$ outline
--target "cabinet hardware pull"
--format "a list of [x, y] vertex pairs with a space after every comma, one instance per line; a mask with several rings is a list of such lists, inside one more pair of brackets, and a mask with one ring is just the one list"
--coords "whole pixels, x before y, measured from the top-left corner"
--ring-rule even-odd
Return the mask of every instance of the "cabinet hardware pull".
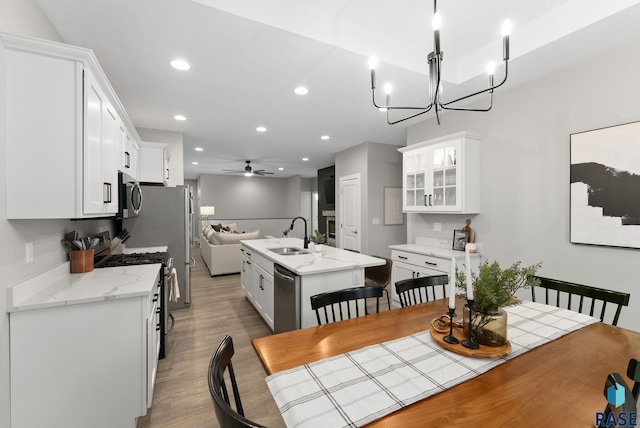
[[409, 257], [399, 255], [398, 258], [403, 260], [407, 260], [408, 258]]
[[105, 182], [103, 183], [105, 192], [107, 196], [106, 200], [103, 200], [103, 203], [110, 203], [112, 202], [112, 198], [111, 189], [112, 188], [111, 183], [107, 182]]
[[127, 151], [124, 152], [125, 156], [125, 168], [130, 168], [130, 153]]
[[432, 203], [432, 196], [433, 195], [429, 194], [429, 206], [433, 206]]
[[251, 264], [251, 262], [249, 261], [247, 261], [247, 264]]
[[170, 176], [169, 172], [169, 168], [166, 169], [167, 173], [166, 180], [169, 180], [169, 176]]
[[432, 266], [437, 266], [437, 263], [426, 261], [425, 260], [425, 264]]
[[159, 323], [156, 327], [156, 331], [160, 331], [160, 326]]
[[427, 199], [428, 195], [426, 193], [424, 196], [424, 206], [428, 206]]

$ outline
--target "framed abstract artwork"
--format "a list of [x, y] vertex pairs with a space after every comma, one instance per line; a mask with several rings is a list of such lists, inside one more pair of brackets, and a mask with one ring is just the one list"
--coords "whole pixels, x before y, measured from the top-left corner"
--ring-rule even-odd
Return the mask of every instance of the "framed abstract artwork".
[[570, 140], [570, 243], [635, 248], [640, 248], [640, 121], [616, 126], [571, 134]]

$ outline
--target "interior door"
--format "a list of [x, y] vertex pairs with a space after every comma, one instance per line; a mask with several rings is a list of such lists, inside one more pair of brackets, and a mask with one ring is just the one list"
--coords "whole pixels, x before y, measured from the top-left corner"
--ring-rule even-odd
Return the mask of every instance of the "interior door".
[[361, 252], [361, 242], [360, 193], [360, 175], [340, 177], [340, 194], [341, 202], [339, 211], [340, 215], [341, 248]]

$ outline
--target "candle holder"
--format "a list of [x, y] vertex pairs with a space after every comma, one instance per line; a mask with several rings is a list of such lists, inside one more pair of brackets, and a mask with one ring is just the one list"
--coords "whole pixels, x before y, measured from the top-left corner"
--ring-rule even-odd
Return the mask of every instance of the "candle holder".
[[467, 299], [467, 306], [469, 310], [469, 317], [468, 324], [469, 328], [468, 333], [468, 339], [466, 339], [461, 342], [464, 347], [471, 349], [478, 349], [479, 345], [473, 338], [472, 318], [474, 299]]
[[455, 308], [449, 308], [450, 327], [450, 331], [448, 335], [443, 338], [444, 341], [450, 344], [458, 344], [459, 340], [455, 337], [454, 337], [452, 333], [453, 325], [453, 317], [456, 316], [455, 313]]

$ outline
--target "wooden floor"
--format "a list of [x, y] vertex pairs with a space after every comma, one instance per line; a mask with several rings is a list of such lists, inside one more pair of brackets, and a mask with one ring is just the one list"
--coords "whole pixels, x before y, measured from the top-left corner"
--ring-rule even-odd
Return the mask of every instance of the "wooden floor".
[[226, 333], [234, 339], [235, 354], [233, 362], [246, 416], [250, 419], [271, 428], [284, 427], [284, 423], [265, 382], [266, 375], [251, 345], [251, 339], [272, 334], [270, 330], [246, 299], [241, 287], [239, 274], [211, 277], [199, 253], [199, 248], [192, 248], [192, 255], [198, 263], [191, 273], [191, 308], [174, 311], [175, 327], [168, 337], [170, 348], [167, 358], [160, 360], [152, 405], [147, 415], [139, 419], [137, 428], [190, 427], [219, 427], [212, 405], [207, 382], [208, 365], [213, 352]]

